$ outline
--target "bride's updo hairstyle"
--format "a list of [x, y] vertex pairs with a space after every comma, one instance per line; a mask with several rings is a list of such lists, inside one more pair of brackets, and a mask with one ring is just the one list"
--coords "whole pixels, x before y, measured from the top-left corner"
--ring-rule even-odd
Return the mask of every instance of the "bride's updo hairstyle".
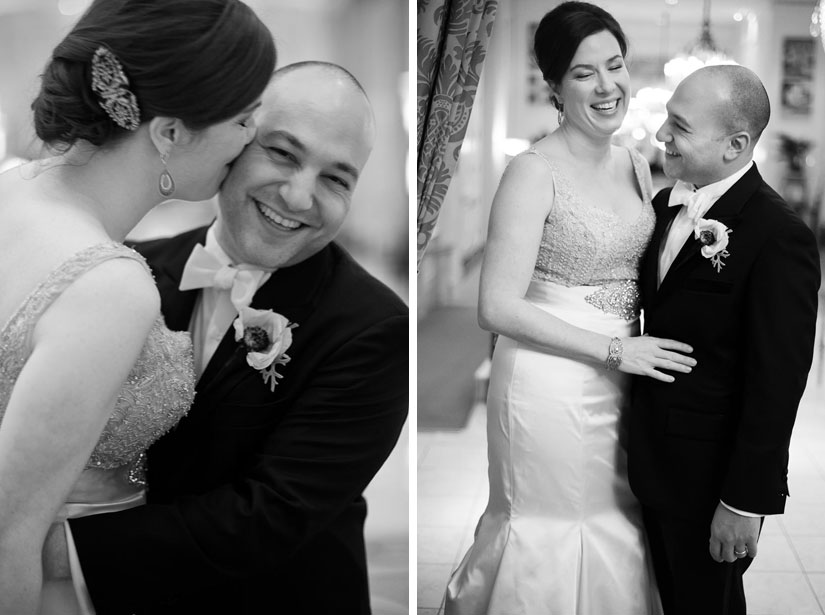
[[[573, 1], [562, 3], [545, 15], [537, 27], [534, 38], [534, 57], [546, 83], [553, 85], [558, 85], [567, 71], [580, 44], [586, 37], [607, 30], [617, 39], [623, 58], [627, 53], [627, 40], [620, 26], [613, 16], [603, 9], [590, 3]], [[558, 101], [553, 97], [553, 105], [559, 108]]]
[[57, 45], [42, 75], [40, 92], [32, 104], [36, 135], [49, 147], [62, 152], [81, 140], [102, 147], [123, 138], [143, 123], [157, 116], [178, 118], [193, 132], [238, 115], [261, 96], [275, 69], [276, 53], [272, 35], [250, 8], [239, 0], [95, 0], [65, 38]]

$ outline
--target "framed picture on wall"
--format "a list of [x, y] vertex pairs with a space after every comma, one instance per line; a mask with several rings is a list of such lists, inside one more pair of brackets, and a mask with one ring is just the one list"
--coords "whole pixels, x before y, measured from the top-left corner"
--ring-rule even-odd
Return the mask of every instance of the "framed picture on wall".
[[806, 115], [810, 113], [812, 97], [810, 81], [806, 81], [784, 80], [782, 86], [782, 103], [783, 109], [791, 113]]
[[782, 106], [783, 111], [791, 114], [802, 115], [810, 114], [812, 106], [813, 78], [815, 65], [814, 42], [812, 38], [786, 38], [783, 42]]
[[810, 79], [813, 77], [814, 65], [814, 41], [811, 37], [802, 39], [792, 38], [785, 38], [783, 45], [783, 70], [785, 78], [803, 78]]

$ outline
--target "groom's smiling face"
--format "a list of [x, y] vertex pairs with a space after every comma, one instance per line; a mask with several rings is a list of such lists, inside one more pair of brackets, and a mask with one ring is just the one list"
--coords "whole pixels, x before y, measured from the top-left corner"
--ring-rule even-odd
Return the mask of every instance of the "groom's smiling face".
[[216, 230], [220, 244], [234, 261], [271, 269], [294, 265], [313, 255], [327, 245], [337, 234], [348, 213], [353, 191], [371, 150], [373, 141], [373, 121], [368, 101], [356, 86], [328, 68], [310, 66], [277, 75], [270, 85], [257, 118], [257, 136], [236, 161], [220, 192], [220, 211]]
[[725, 177], [724, 158], [728, 148], [727, 133], [722, 119], [724, 115], [724, 105], [729, 104], [727, 95], [718, 84], [710, 81], [705, 74], [694, 73], [679, 84], [667, 105], [667, 118], [656, 134], [656, 138], [665, 144], [664, 172], [669, 178], [682, 180], [700, 187], [716, 182]]

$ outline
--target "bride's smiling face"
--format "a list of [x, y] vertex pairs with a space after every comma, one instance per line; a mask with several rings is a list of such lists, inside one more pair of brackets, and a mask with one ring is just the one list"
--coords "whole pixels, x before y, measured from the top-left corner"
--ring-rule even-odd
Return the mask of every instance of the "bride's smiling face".
[[569, 122], [585, 132], [603, 136], [611, 135], [619, 129], [625, 116], [631, 94], [630, 78], [619, 43], [611, 32], [604, 30], [583, 39], [560, 83], [554, 90], [557, 97], [564, 104], [564, 123]]

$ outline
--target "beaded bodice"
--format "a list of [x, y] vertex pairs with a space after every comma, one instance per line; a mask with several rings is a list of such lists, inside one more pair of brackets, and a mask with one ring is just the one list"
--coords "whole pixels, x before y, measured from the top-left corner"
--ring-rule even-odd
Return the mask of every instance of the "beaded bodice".
[[652, 196], [642, 171], [645, 161], [637, 152], [629, 149], [644, 206], [636, 220], [628, 222], [622, 220], [611, 212], [582, 201], [568, 179], [552, 161], [532, 148], [527, 153], [538, 155], [547, 163], [553, 176], [555, 194], [553, 206], [544, 223], [543, 234], [533, 275], [534, 280], [549, 281], [568, 286], [595, 286], [638, 279], [639, 264], [654, 229], [655, 216], [651, 203]]
[[[176, 424], [188, 410], [194, 398], [194, 376], [191, 341], [187, 332], [173, 332], [166, 327], [162, 316], [158, 314], [136, 362], [123, 385], [116, 403], [86, 467], [109, 470], [129, 466], [136, 471], [143, 453], [152, 443]], [[51, 272], [27, 298], [0, 331], [0, 423], [5, 412], [13, 387], [31, 352], [31, 335], [40, 317], [59, 295], [81, 275], [98, 264], [113, 258], [130, 258], [148, 266], [138, 253], [117, 242], [94, 245], [78, 253]]]

